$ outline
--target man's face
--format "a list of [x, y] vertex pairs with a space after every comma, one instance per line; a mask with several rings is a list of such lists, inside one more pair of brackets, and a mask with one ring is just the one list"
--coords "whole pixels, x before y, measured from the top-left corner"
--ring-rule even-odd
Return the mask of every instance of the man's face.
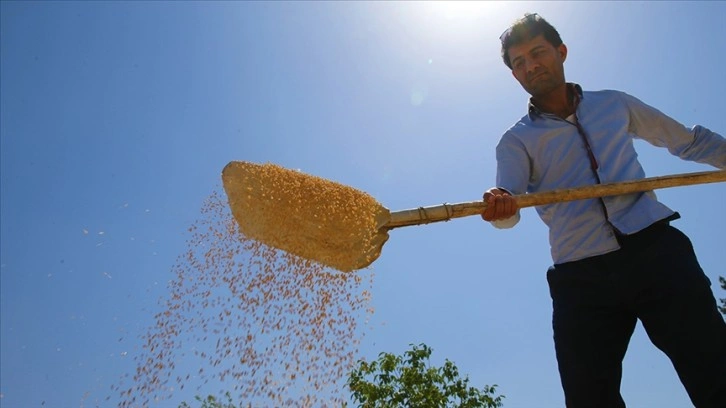
[[542, 34], [523, 43], [509, 47], [508, 54], [511, 62], [513, 75], [525, 90], [534, 97], [543, 96], [565, 83], [564, 70], [563, 65], [567, 55], [567, 47], [563, 44], [556, 48], [546, 40]]

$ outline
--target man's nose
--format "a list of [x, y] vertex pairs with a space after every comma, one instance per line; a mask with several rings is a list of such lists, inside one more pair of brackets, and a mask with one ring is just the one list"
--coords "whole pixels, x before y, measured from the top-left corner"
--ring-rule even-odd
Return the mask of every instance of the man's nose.
[[525, 59], [525, 65], [527, 73], [532, 73], [536, 71], [540, 64], [533, 60], [529, 59]]

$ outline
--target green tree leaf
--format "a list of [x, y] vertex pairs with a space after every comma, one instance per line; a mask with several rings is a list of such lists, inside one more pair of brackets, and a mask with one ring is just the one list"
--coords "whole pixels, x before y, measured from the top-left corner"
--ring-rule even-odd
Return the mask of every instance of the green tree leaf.
[[430, 367], [431, 348], [424, 344], [413, 345], [401, 357], [390, 353], [380, 353], [377, 361], [371, 362], [360, 360], [349, 375], [348, 384], [353, 398], [358, 408], [501, 408], [503, 396], [495, 396], [496, 385], [486, 385], [480, 389], [470, 386], [468, 377], [461, 378], [458, 369], [455, 364], [447, 359], [442, 367]]

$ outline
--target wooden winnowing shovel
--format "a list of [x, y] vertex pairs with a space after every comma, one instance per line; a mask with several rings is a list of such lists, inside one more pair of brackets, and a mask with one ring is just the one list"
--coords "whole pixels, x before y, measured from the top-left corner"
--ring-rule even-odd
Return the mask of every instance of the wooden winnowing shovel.
[[[365, 192], [335, 182], [271, 164], [263, 165], [233, 160], [223, 169], [222, 177], [232, 213], [244, 235], [264, 244], [331, 267], [346, 272], [366, 267], [376, 260], [389, 236], [387, 231], [399, 227], [425, 224], [481, 214], [486, 207], [485, 201], [477, 201], [448, 204], [391, 212]], [[648, 178], [625, 182], [596, 185], [514, 196], [520, 208], [577, 200], [633, 193], [678, 186], [722, 182], [726, 181], [726, 170], [721, 170]]]

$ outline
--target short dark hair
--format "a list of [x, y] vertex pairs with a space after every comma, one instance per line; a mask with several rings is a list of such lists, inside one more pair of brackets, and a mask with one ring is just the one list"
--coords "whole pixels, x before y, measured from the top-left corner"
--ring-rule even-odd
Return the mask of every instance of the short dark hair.
[[501, 53], [503, 61], [508, 68], [512, 69], [511, 61], [508, 55], [508, 51], [510, 47], [526, 42], [542, 34], [545, 39], [555, 47], [559, 47], [563, 42], [557, 30], [543, 18], [535, 13], [526, 13], [523, 17], [514, 22], [500, 37], [501, 45]]

